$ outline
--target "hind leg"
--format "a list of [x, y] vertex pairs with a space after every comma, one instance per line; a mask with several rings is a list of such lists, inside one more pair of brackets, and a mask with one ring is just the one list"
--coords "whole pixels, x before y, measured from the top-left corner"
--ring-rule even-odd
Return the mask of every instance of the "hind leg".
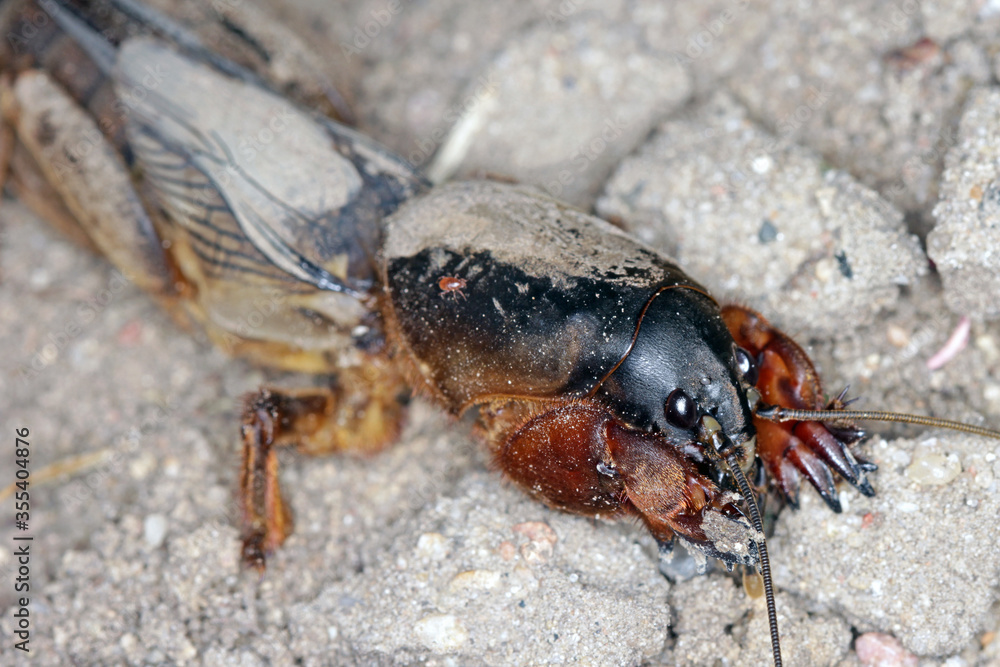
[[176, 280], [158, 234], [133, 184], [129, 170], [121, 156], [101, 131], [96, 121], [43, 71], [28, 70], [13, 78], [6, 76], [0, 83], [0, 113], [4, 127], [4, 151], [9, 158], [9, 181], [15, 194], [37, 213], [78, 241], [83, 238], [103, 254], [128, 278], [142, 288], [161, 296], [170, 294], [175, 288]]
[[[755, 417], [758, 453], [780, 492], [793, 505], [797, 504], [801, 477], [805, 477], [817, 490], [826, 503], [836, 512], [842, 511], [835, 489], [834, 471], [866, 495], [873, 495], [874, 491], [866, 478], [866, 473], [874, 468], [871, 464], [855, 459], [849, 448], [864, 435], [852, 424], [826, 424], [814, 421], [786, 422], [778, 423]], [[800, 346], [754, 311], [740, 306], [725, 306], [722, 311], [723, 318], [737, 343], [758, 359], [759, 377], [756, 386], [765, 403], [796, 409], [836, 409], [842, 407], [841, 397], [826, 404], [820, 380], [808, 356]]]
[[306, 454], [321, 455], [342, 452], [361, 454], [374, 453], [395, 439], [400, 430], [404, 409], [401, 393], [403, 382], [388, 362], [382, 359], [372, 359], [369, 365], [344, 371], [330, 387], [286, 392], [264, 388], [247, 397], [243, 412], [241, 435], [243, 444], [240, 495], [242, 510], [242, 556], [245, 564], [263, 572], [267, 556], [280, 546], [293, 530], [291, 513], [282, 496], [278, 475], [277, 448], [291, 446]]

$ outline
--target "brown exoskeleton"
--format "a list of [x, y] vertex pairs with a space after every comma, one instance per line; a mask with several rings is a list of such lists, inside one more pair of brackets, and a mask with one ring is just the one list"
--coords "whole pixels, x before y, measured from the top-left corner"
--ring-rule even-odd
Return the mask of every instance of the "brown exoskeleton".
[[[77, 228], [137, 284], [158, 296], [179, 319], [197, 321], [222, 348], [275, 367], [338, 376], [331, 387], [292, 393], [264, 388], [245, 402], [242, 429], [243, 559], [258, 570], [292, 531], [291, 514], [279, 491], [277, 449], [289, 445], [311, 454], [378, 449], [395, 439], [404, 412], [402, 399], [411, 387], [455, 416], [473, 410], [498, 468], [534, 496], [555, 507], [586, 515], [638, 517], [665, 550], [677, 539], [727, 563], [767, 567], [762, 528], [745, 474], [759, 459], [780, 492], [794, 501], [803, 475], [836, 511], [835, 473], [870, 495], [869, 464], [854, 458], [849, 446], [861, 437], [838, 400], [828, 407], [812, 364], [799, 346], [748, 308], [720, 306], [673, 262], [603, 221], [564, 205], [532, 188], [488, 181], [456, 183], [433, 189], [411, 167], [366, 138], [277, 94], [276, 85], [206, 51], [162, 26], [144, 29], [131, 1], [114, 5], [140, 27], [98, 36], [88, 2], [50, 5], [53, 34], [33, 51], [4, 55], [3, 114], [11, 133], [11, 186], [29, 205], [65, 228]], [[278, 314], [249, 331], [239, 316], [258, 298], [277, 294]], [[72, 72], [59, 68], [59, 47], [85, 57]], [[3, 21], [17, 23], [23, 7], [8, 5]], [[787, 412], [831, 407], [822, 417]], [[94, 149], [75, 151], [85, 137]]]

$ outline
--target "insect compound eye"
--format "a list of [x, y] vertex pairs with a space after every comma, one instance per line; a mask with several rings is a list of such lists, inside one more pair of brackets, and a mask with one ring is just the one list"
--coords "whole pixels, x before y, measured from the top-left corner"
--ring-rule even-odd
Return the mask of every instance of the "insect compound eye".
[[694, 400], [679, 388], [672, 391], [667, 397], [664, 408], [667, 421], [674, 426], [684, 429], [690, 429], [694, 427], [698, 419], [698, 411]]
[[758, 369], [758, 365], [749, 352], [742, 348], [737, 347], [735, 351], [735, 359], [737, 367], [744, 381], [751, 385], [756, 385], [759, 376]]

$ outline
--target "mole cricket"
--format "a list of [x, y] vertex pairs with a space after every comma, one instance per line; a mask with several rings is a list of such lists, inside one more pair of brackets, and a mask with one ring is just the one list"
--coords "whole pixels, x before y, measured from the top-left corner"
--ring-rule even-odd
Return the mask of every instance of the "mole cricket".
[[[874, 419], [942, 426], [995, 437], [996, 431], [938, 419], [847, 410], [844, 393], [829, 401], [809, 357], [799, 345], [748, 307], [721, 304], [673, 261], [605, 221], [570, 207], [529, 186], [488, 179], [433, 185], [403, 159], [341, 123], [351, 117], [341, 97], [319, 85], [300, 85], [301, 99], [289, 99], [258, 61], [213, 52], [183, 27], [131, 0], [94, 3], [61, 1], [9, 3], [0, 22], [15, 32], [41, 10], [51, 19], [37, 38], [9, 47], [1, 62], [0, 101], [4, 124], [3, 158], [8, 187], [38, 214], [96, 248], [181, 322], [198, 326], [225, 351], [274, 368], [331, 376], [329, 387], [291, 391], [265, 387], [245, 398], [239, 434], [243, 449], [239, 483], [243, 563], [260, 571], [293, 530], [293, 512], [282, 496], [277, 450], [291, 446], [306, 454], [377, 452], [398, 437], [409, 394], [420, 395], [455, 417], [476, 413], [476, 431], [505, 477], [548, 506], [586, 516], [634, 518], [644, 524], [665, 554], [679, 542], [708, 558], [760, 570], [766, 592], [775, 664], [780, 664], [779, 634], [758, 497], [768, 487], [794, 505], [803, 479], [838, 513], [837, 479], [843, 479], [870, 497], [875, 466], [851, 452], [863, 435], [856, 421]], [[260, 297], [279, 293], [278, 314], [249, 331], [240, 318]], [[240, 138], [269, 129], [274, 139], [248, 150]], [[82, 154], [71, 151], [86, 136], [95, 148]]]

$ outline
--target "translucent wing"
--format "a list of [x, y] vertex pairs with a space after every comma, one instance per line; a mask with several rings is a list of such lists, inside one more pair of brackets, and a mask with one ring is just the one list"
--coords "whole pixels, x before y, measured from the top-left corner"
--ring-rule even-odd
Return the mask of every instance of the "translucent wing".
[[382, 219], [425, 185], [407, 165], [364, 138], [328, 120], [316, 118], [273, 93], [222, 74], [153, 40], [138, 39], [122, 45], [116, 70], [116, 89], [126, 120], [130, 144], [159, 205], [173, 222], [186, 228], [208, 269], [221, 279], [234, 272], [276, 278], [280, 274], [322, 290], [363, 295], [375, 281], [373, 256], [379, 245]]

